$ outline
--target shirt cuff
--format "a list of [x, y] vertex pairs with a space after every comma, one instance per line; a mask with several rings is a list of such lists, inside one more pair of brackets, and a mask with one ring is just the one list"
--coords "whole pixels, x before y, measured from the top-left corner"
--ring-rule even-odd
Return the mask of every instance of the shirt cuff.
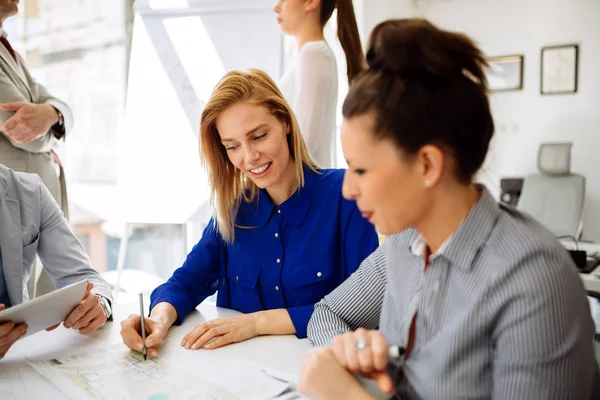
[[96, 295], [101, 296], [107, 300], [111, 306], [112, 308], [112, 302], [113, 300], [112, 295], [109, 291], [103, 290], [97, 286], [100, 286], [98, 285], [91, 289], [91, 293], [95, 294]]
[[155, 305], [159, 303], [164, 302], [171, 304], [175, 309], [177, 313], [177, 318], [173, 325], [180, 325], [183, 321], [185, 317], [193, 307], [190, 308], [189, 300], [180, 296], [174, 295], [173, 291], [168, 291], [165, 293], [158, 287], [151, 295], [151, 301], [149, 309], [149, 314], [150, 314]]
[[106, 318], [110, 321], [114, 320], [113, 319], [113, 313], [114, 315], [112, 301], [112, 296], [108, 296], [104, 293], [100, 293], [96, 290], [95, 289], [97, 288], [93, 288], [90, 292], [98, 297], [106, 300], [108, 304], [108, 308], [109, 316]]
[[307, 329], [308, 323], [311, 317], [314, 310], [314, 303], [306, 306], [292, 307], [287, 309], [291, 319], [296, 331], [296, 336], [301, 339], [307, 337]]
[[65, 134], [71, 129], [72, 125], [72, 121], [70, 116], [70, 112], [69, 108], [65, 109], [66, 105], [62, 102], [54, 99], [48, 99], [43, 103], [51, 106], [56, 109], [62, 114], [63, 118], [63, 129]]
[[103, 299], [105, 302], [109, 304], [107, 306], [102, 304], [101, 305], [101, 306], [105, 312], [105, 316], [106, 316], [108, 321], [112, 321], [113, 320], [113, 316], [112, 305], [109, 299], [102, 295], [98, 294], [95, 295], [100, 299], [101, 303]]

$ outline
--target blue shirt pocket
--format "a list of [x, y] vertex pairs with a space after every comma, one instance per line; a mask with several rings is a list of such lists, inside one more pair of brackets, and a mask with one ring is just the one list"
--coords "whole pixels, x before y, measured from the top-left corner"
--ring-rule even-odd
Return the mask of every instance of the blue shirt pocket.
[[289, 270], [288, 277], [288, 287], [292, 289], [294, 295], [288, 296], [288, 301], [291, 306], [299, 306], [308, 305], [319, 301], [336, 287], [340, 282], [339, 278], [340, 274], [339, 268], [332, 253], [328, 253], [321, 256], [294, 266]]
[[231, 308], [244, 313], [254, 312], [264, 310], [260, 297], [257, 285], [261, 271], [261, 267], [257, 265], [238, 265], [229, 265], [228, 272], [228, 277], [230, 292]]

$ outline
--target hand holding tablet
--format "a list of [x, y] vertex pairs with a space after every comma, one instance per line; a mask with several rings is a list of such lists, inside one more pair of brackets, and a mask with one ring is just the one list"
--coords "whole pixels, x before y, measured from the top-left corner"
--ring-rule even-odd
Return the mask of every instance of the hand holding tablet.
[[[0, 322], [0, 359], [2, 359], [10, 348], [17, 340], [25, 335], [27, 331], [28, 326], [25, 324], [21, 324], [17, 325], [12, 322]], [[5, 308], [3, 304], [0, 304], [0, 312], [4, 310]]]
[[[1, 347], [11, 339], [15, 334], [15, 329], [19, 331], [25, 329], [27, 332], [18, 337], [25, 337], [52, 326], [63, 322], [80, 303], [84, 297], [88, 283], [87, 279], [79, 282], [72, 284], [24, 303], [19, 304], [9, 308], [0, 310], [0, 355], [2, 351]], [[28, 325], [23, 328], [23, 324]]]

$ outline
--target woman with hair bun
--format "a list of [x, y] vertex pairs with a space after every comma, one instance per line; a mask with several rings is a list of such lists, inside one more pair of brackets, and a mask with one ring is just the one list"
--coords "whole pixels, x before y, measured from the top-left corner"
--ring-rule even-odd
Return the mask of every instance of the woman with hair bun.
[[374, 378], [382, 390], [400, 399], [600, 399], [599, 378], [593, 345], [594, 330], [585, 291], [572, 260], [554, 236], [531, 217], [496, 201], [484, 186], [474, 183], [473, 177], [485, 159], [494, 128], [488, 100], [484, 55], [466, 35], [442, 30], [422, 19], [388, 20], [373, 29], [367, 54], [368, 70], [354, 81], [343, 107], [342, 146], [349, 166], [343, 184], [343, 196], [356, 201], [361, 211], [387, 239], [348, 280], [317, 304], [308, 326], [308, 337], [314, 345], [330, 347], [311, 350], [304, 360], [299, 389], [313, 399], [371, 399], [352, 374]]

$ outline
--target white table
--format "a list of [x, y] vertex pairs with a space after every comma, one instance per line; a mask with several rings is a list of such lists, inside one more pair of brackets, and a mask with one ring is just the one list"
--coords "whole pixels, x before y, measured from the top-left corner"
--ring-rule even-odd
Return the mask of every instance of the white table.
[[[593, 271], [587, 274], [581, 273], [579, 274], [586, 290], [600, 293], [600, 266]], [[568, 249], [575, 249], [584, 250], [589, 254], [600, 253], [600, 244], [587, 242], [579, 242], [577, 247], [574, 242], [566, 240], [561, 240], [561, 243]], [[594, 342], [596, 357], [600, 364], [600, 342], [596, 341]]]
[[580, 274], [583, 283], [586, 290], [592, 291], [600, 293], [600, 267], [591, 273], [587, 274]]
[[[188, 315], [182, 325], [172, 327], [168, 334], [169, 338], [159, 352], [159, 357], [172, 364], [199, 365], [232, 359], [242, 359], [254, 362], [284, 373], [292, 380], [297, 380], [300, 365], [305, 352], [311, 347], [307, 339], [301, 340], [292, 335], [288, 336], [268, 336], [260, 337], [214, 350], [186, 350], [179, 345], [183, 336], [197, 324], [206, 320], [235, 316], [240, 313], [226, 309], [218, 308], [211, 304], [203, 303], [196, 310]], [[120, 322], [130, 314], [140, 312], [137, 304], [116, 305], [114, 312], [114, 322], [110, 322], [90, 336], [81, 335], [75, 331], [66, 329], [61, 326], [52, 332], [41, 332], [19, 341], [14, 345], [4, 359], [0, 360], [0, 398], [4, 398], [2, 390], [7, 381], [2, 382], [2, 377], [11, 374], [14, 392], [24, 394], [18, 395], [15, 399], [67, 399], [65, 395], [27, 364], [24, 358], [44, 359], [46, 355], [57, 351], [66, 350], [94, 343], [96, 339], [112, 344], [123, 346], [120, 335]], [[591, 274], [580, 274], [586, 289], [600, 292], [600, 268]], [[591, 252], [600, 251], [600, 244], [589, 245], [582, 242], [578, 248]], [[381, 399], [385, 397], [375, 389], [373, 382], [367, 384], [369, 391]], [[570, 248], [569, 242], [564, 244]]]
[[[600, 293], [600, 266], [590, 273], [584, 274], [580, 274], [583, 283], [586, 290], [594, 291]], [[590, 254], [600, 252], [600, 244], [596, 243], [583, 242], [579, 242], [577, 246], [579, 250], [583, 250]], [[561, 240], [561, 242], [566, 248], [571, 250], [577, 248], [573, 241]]]
[[[233, 359], [244, 359], [283, 372], [296, 381], [304, 353], [311, 347], [307, 339], [300, 340], [293, 336], [269, 336], [259, 337], [240, 343], [213, 350], [186, 350], [179, 345], [183, 336], [194, 326], [202, 321], [238, 315], [235, 311], [218, 308], [210, 304], [201, 304], [196, 311], [189, 314], [182, 325], [172, 327], [168, 334], [169, 338], [159, 352], [159, 357], [172, 365], [207, 365], [212, 362]], [[115, 307], [114, 322], [110, 322], [90, 336], [81, 335], [76, 331], [65, 329], [62, 325], [53, 332], [40, 332], [15, 343], [4, 359], [0, 361], [0, 377], [9, 373], [13, 377], [15, 393], [24, 393], [16, 398], [31, 399], [66, 399], [67, 397], [25, 362], [25, 358], [44, 359], [46, 354], [95, 343], [95, 338], [118, 346], [121, 342], [120, 331], [120, 322], [130, 314], [139, 312], [139, 306], [134, 303]], [[0, 382], [0, 398], [5, 398], [2, 394], [2, 385], [8, 382]], [[19, 377], [24, 383], [20, 384]]]

